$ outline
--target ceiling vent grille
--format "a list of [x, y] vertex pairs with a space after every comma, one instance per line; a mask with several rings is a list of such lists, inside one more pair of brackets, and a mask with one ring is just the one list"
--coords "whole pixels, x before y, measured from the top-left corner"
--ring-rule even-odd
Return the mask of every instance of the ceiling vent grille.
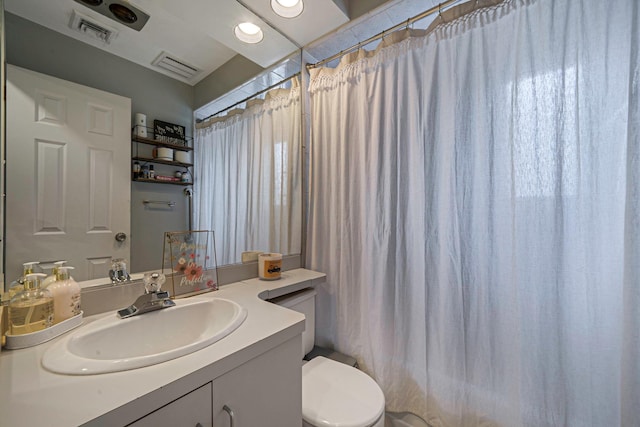
[[171, 56], [166, 52], [162, 52], [151, 64], [155, 66], [187, 79], [191, 79], [200, 73], [200, 69], [179, 59], [177, 59]]
[[73, 9], [69, 26], [72, 29], [79, 32], [88, 37], [99, 41], [108, 44], [115, 38], [118, 32], [110, 27], [106, 26], [87, 16]]

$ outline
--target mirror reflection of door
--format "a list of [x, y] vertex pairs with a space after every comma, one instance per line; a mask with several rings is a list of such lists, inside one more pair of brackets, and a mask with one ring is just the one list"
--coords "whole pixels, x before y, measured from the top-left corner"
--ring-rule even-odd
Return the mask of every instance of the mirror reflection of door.
[[[7, 65], [7, 156], [6, 220], [11, 226], [6, 229], [6, 279], [9, 283], [21, 274], [22, 263], [32, 261], [48, 263], [63, 259], [76, 268], [72, 274], [77, 281], [107, 276], [112, 257], [130, 259], [129, 241], [130, 229], [130, 138], [131, 104], [130, 99], [14, 66]], [[115, 240], [118, 233], [125, 233], [124, 241]]]

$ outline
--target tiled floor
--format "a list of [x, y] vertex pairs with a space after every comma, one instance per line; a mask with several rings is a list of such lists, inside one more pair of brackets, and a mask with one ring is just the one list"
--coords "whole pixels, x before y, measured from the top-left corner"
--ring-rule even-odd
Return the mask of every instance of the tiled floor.
[[412, 414], [408, 413], [391, 413], [387, 412], [385, 420], [385, 427], [430, 427], [425, 421], [418, 417]]

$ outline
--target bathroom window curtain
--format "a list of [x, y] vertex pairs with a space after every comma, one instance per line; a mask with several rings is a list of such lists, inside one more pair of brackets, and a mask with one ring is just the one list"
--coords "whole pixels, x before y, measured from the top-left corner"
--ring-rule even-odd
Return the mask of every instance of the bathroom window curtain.
[[254, 250], [287, 254], [300, 253], [301, 237], [301, 127], [299, 85], [295, 84], [291, 89], [276, 89], [268, 92], [264, 99], [249, 100], [245, 109], [234, 109], [224, 116], [201, 124], [196, 131], [194, 143], [195, 163], [193, 227], [197, 230], [214, 230], [217, 264], [223, 265], [241, 262], [242, 251]]
[[327, 281], [319, 290], [316, 327], [319, 343], [354, 356], [383, 389], [388, 411], [416, 413], [434, 427], [640, 426], [640, 3], [635, 0], [514, 0], [491, 5], [479, 0], [449, 11], [428, 30], [407, 30], [386, 36], [373, 53], [362, 50], [344, 57], [336, 68], [313, 69], [310, 84], [312, 126], [307, 267], [327, 273]]

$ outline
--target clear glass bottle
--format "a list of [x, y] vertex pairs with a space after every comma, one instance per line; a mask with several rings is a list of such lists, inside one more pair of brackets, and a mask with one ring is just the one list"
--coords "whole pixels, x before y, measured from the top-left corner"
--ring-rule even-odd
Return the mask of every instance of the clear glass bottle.
[[26, 275], [24, 286], [24, 291], [18, 293], [11, 299], [8, 307], [9, 327], [9, 333], [12, 335], [21, 335], [36, 332], [47, 328], [53, 326], [54, 312], [53, 299], [49, 290], [40, 288], [41, 279], [46, 275], [42, 273], [33, 273]]
[[56, 281], [47, 287], [53, 297], [54, 319], [53, 323], [56, 324], [80, 314], [81, 310], [81, 289], [79, 285], [70, 275], [70, 270], [73, 270], [73, 267], [67, 266], [60, 266], [57, 270]]

